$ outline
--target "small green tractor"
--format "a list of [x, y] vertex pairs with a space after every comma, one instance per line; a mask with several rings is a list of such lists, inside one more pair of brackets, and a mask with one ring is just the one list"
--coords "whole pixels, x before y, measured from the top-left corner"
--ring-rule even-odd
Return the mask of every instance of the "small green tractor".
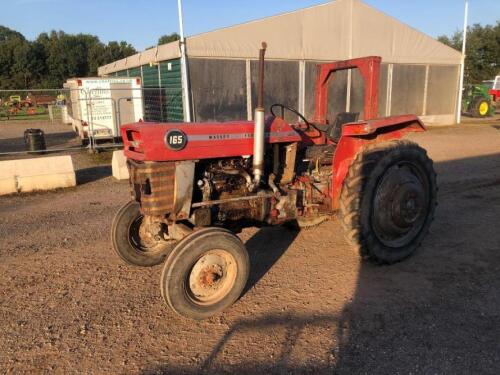
[[491, 96], [488, 91], [488, 87], [484, 85], [480, 84], [469, 84], [464, 87], [463, 97], [462, 102], [462, 111], [467, 114], [473, 117], [482, 118], [489, 116], [493, 116], [495, 112], [494, 106], [492, 104], [492, 100]]

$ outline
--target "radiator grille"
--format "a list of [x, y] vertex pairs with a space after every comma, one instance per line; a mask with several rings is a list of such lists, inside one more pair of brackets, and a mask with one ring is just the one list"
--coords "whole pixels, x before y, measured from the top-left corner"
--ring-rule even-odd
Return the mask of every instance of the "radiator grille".
[[128, 159], [127, 164], [130, 176], [130, 183], [132, 198], [141, 204], [141, 212], [145, 215], [162, 216], [174, 212], [175, 167], [175, 162], [152, 162], [140, 163]]

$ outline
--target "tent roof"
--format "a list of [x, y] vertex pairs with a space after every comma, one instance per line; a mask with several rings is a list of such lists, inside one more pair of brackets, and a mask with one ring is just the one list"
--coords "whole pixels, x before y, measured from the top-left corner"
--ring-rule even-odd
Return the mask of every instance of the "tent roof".
[[[461, 64], [461, 54], [457, 51], [358, 0], [337, 0], [320, 5], [212, 31], [187, 38], [187, 52], [189, 57], [232, 58], [256, 58], [262, 41], [266, 41], [268, 45], [267, 58], [272, 59], [299, 60], [317, 60], [321, 61], [338, 60], [373, 55], [381, 56], [383, 61], [393, 63], [426, 64]], [[158, 46], [165, 52], [156, 54], [157, 61], [171, 59], [180, 57], [179, 42]], [[111, 63], [99, 69], [99, 74], [107, 74], [121, 69]], [[127, 68], [135, 67], [136, 61], [130, 56], [127, 60]], [[147, 63], [138, 58], [141, 64]], [[149, 53], [157, 47], [143, 53]]]
[[157, 46], [142, 52], [117, 61], [111, 63], [98, 68], [98, 75], [100, 76], [127, 69], [134, 68], [151, 63], [179, 58], [180, 54], [179, 41], [169, 43]]

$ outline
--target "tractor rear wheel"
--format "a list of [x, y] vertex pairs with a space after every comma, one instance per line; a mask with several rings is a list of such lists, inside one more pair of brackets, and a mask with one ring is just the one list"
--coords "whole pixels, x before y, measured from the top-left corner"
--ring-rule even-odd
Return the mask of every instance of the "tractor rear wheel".
[[222, 311], [234, 303], [240, 296], [248, 280], [250, 264], [248, 254], [241, 240], [228, 230], [217, 228], [207, 228], [195, 232], [182, 240], [174, 249], [165, 263], [161, 277], [161, 294], [165, 301], [174, 312], [187, 318], [199, 320], [208, 318]]
[[490, 103], [487, 99], [481, 98], [477, 98], [472, 104], [472, 113], [473, 117], [483, 118], [489, 116], [490, 112], [491, 107], [490, 109], [491, 104]]
[[[111, 234], [111, 238], [114, 250], [119, 257], [128, 264], [143, 267], [151, 267], [162, 263], [166, 257], [172, 250], [178, 241], [161, 239], [161, 232], [155, 238], [146, 239], [141, 237], [141, 227], [143, 224], [143, 216], [140, 211], [140, 204], [134, 201], [130, 201], [121, 208], [116, 214], [112, 224]], [[159, 227], [159, 232], [167, 230]]]
[[356, 248], [361, 256], [380, 264], [391, 264], [402, 260], [411, 255], [420, 245], [428, 231], [434, 216], [437, 192], [436, 176], [432, 161], [427, 155], [426, 151], [413, 142], [407, 141], [392, 141], [373, 146], [358, 155], [351, 165], [342, 189], [340, 205], [343, 226], [349, 240]]

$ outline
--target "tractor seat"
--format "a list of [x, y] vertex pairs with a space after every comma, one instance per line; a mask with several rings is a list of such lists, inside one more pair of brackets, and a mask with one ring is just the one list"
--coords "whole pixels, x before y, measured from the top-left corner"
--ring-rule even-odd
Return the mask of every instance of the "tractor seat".
[[336, 117], [332, 125], [327, 128], [326, 132], [326, 136], [332, 141], [336, 143], [339, 141], [342, 133], [342, 126], [348, 123], [357, 122], [359, 117], [360, 112], [340, 112]]

